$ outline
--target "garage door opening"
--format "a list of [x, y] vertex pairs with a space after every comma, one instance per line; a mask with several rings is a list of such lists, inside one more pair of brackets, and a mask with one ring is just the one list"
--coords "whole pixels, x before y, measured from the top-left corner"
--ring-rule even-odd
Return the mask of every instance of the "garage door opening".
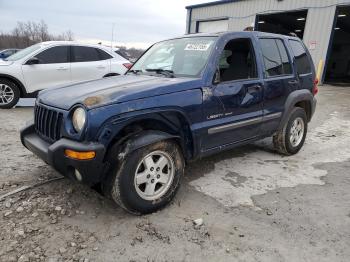
[[223, 32], [228, 30], [228, 19], [219, 19], [221, 20], [202, 21], [198, 21], [197, 23], [197, 27], [196, 32], [199, 33], [210, 33]]
[[329, 51], [327, 64], [326, 65], [324, 82], [334, 84], [350, 84], [350, 6], [346, 7], [338, 7], [335, 20], [333, 31], [333, 41], [330, 42], [331, 44]]
[[257, 15], [256, 19], [256, 23], [255, 30], [264, 32], [280, 34], [297, 36], [302, 39], [304, 34], [305, 25], [307, 17], [307, 10], [301, 10], [303, 11], [298, 11], [278, 13], [273, 14], [261, 15]]

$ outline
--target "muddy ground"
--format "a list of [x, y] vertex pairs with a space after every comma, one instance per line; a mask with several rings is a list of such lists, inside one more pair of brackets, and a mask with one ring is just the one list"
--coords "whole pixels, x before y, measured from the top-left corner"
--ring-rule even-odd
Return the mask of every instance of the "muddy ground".
[[[323, 86], [320, 90], [317, 112], [311, 124], [305, 146], [297, 156], [283, 157], [272, 151], [270, 139], [233, 150], [188, 165], [182, 186], [174, 202], [163, 210], [155, 214], [139, 217], [130, 215], [86, 186], [62, 179], [13, 195], [0, 201], [0, 261], [292, 261], [350, 261], [350, 88]], [[19, 139], [19, 130], [32, 116], [32, 107], [24, 107], [0, 112], [0, 196], [24, 186], [60, 176], [22, 146]], [[203, 218], [204, 224], [199, 227], [193, 226], [193, 219]]]

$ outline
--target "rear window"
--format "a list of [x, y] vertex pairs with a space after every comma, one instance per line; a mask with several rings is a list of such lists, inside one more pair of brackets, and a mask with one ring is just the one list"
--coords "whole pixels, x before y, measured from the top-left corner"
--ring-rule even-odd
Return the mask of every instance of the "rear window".
[[293, 40], [289, 40], [293, 53], [294, 54], [297, 68], [299, 74], [306, 74], [311, 73], [311, 65], [309, 59], [307, 55], [304, 47], [299, 41]]
[[265, 77], [271, 77], [291, 74], [292, 72], [291, 66], [287, 52], [282, 40], [278, 39], [260, 39], [263, 57], [265, 68]]

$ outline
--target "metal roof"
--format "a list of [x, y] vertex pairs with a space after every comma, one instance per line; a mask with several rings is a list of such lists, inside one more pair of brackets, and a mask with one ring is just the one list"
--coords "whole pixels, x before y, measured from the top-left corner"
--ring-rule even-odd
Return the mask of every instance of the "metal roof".
[[218, 1], [208, 2], [206, 3], [198, 4], [187, 6], [186, 5], [186, 9], [190, 9], [204, 7], [216, 5], [219, 5], [229, 3], [241, 1], [243, 0], [220, 0]]

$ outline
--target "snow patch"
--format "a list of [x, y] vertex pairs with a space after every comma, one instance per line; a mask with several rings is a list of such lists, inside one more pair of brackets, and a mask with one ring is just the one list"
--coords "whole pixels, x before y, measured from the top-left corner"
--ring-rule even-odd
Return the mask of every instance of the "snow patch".
[[[332, 162], [341, 162], [350, 158], [350, 125], [350, 121], [341, 119], [337, 116], [339, 112], [334, 112], [323, 124], [308, 133], [304, 147], [297, 155], [287, 157], [260, 150], [258, 150], [245, 156], [224, 160], [215, 164], [214, 170], [195, 180], [190, 183], [195, 189], [214, 198], [224, 205], [232, 207], [241, 205], [248, 206], [253, 206], [252, 196], [263, 194], [271, 190], [283, 187], [294, 187], [301, 184], [306, 184], [323, 185], [322, 177], [327, 175], [327, 171], [314, 168], [313, 165], [317, 163]], [[237, 177], [232, 176], [233, 173], [240, 177], [240, 183], [237, 183]]]

